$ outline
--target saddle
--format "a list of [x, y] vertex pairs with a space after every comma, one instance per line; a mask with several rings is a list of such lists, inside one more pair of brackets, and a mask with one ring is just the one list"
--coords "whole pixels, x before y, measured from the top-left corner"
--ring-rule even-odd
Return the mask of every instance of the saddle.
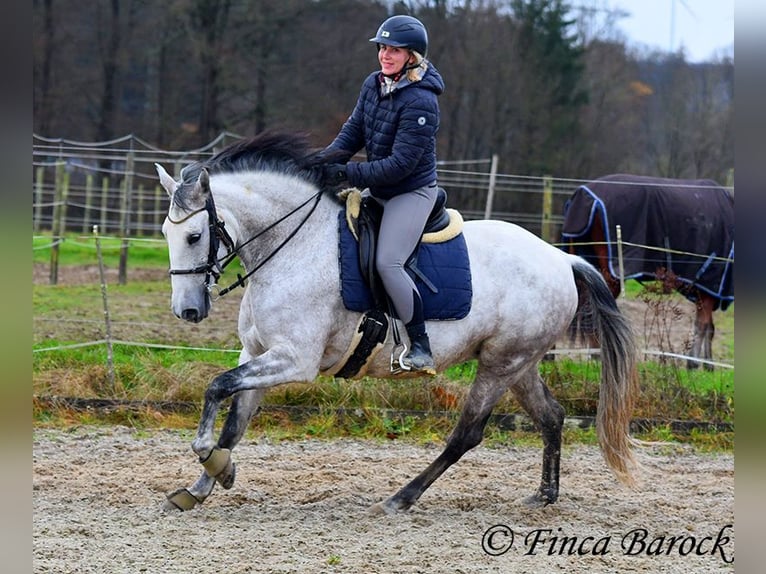
[[[383, 306], [386, 296], [375, 266], [375, 256], [378, 234], [383, 215], [383, 206], [370, 196], [364, 196], [359, 192], [355, 190], [349, 192], [346, 198], [346, 217], [349, 228], [357, 241], [359, 264], [363, 279], [370, 288], [377, 307]], [[439, 186], [435, 203], [425, 225], [421, 243], [441, 243], [456, 237], [462, 230], [462, 218], [458, 212], [446, 208], [447, 192]], [[406, 270], [425, 284], [432, 293], [438, 293], [438, 289], [418, 267], [417, 262], [420, 245], [419, 244], [404, 266]]]
[[[364, 313], [356, 329], [349, 349], [340, 360], [323, 374], [346, 378], [363, 375], [372, 358], [385, 344], [389, 329], [389, 316], [392, 312], [388, 305], [388, 299], [375, 268], [375, 254], [377, 234], [384, 209], [372, 197], [364, 197], [356, 188], [339, 194], [347, 206], [338, 215], [340, 278], [342, 301], [348, 310]], [[434, 207], [428, 219], [420, 244], [406, 263], [405, 268], [411, 275], [421, 295], [425, 320], [454, 320], [464, 318], [471, 309], [472, 292], [470, 266], [466, 244], [462, 233], [463, 221], [459, 212], [446, 207], [447, 193], [440, 188]]]

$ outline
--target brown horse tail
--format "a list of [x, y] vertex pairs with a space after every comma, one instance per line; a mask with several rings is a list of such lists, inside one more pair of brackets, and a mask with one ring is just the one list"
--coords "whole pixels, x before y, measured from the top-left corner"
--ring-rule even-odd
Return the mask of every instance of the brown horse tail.
[[637, 357], [637, 348], [632, 330], [624, 314], [618, 308], [615, 300], [602, 276], [597, 269], [579, 257], [572, 257], [572, 266], [579, 297], [578, 308], [569, 333], [574, 337], [587, 337], [597, 341], [601, 349], [601, 380], [596, 421], [597, 435], [604, 459], [619, 480], [628, 486], [636, 486], [635, 474], [638, 465], [633, 452], [634, 441], [630, 435], [630, 423], [634, 401], [638, 388], [636, 367]]

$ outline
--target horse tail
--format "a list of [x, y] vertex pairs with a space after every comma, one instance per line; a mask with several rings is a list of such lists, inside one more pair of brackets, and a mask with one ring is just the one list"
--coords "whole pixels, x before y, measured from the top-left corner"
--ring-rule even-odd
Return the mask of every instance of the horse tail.
[[630, 436], [630, 422], [635, 397], [638, 391], [637, 369], [637, 348], [632, 330], [625, 316], [619, 309], [607, 284], [598, 270], [580, 257], [572, 257], [572, 267], [579, 296], [578, 310], [570, 326], [570, 336], [577, 338], [585, 337], [597, 341], [601, 349], [601, 379], [596, 421], [597, 435], [604, 459], [619, 480], [628, 486], [635, 486], [636, 482], [634, 472], [638, 467], [633, 451], [634, 441]]

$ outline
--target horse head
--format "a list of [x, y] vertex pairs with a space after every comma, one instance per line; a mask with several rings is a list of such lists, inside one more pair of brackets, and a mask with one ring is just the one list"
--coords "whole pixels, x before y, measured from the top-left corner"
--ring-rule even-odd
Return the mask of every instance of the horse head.
[[215, 210], [208, 171], [197, 163], [182, 170], [182, 182], [177, 182], [160, 165], [156, 164], [160, 182], [170, 197], [170, 208], [161, 229], [168, 243], [172, 294], [171, 305], [173, 313], [179, 318], [196, 323], [207, 317], [211, 304], [211, 290], [220, 274], [219, 261], [227, 255], [227, 242], [220, 241], [223, 228]]

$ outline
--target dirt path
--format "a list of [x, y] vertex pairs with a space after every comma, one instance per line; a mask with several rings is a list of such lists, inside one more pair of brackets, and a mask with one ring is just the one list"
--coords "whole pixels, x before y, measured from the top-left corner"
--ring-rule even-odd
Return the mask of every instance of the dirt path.
[[[189, 448], [191, 432], [135, 431], [125, 428], [82, 427], [69, 431], [35, 430], [33, 452], [33, 527], [34, 573], [188, 573], [192, 572], [355, 573], [497, 573], [606, 572], [696, 573], [733, 572], [734, 539], [734, 478], [733, 455], [698, 455], [676, 447], [640, 455], [645, 467], [643, 489], [634, 493], [617, 485], [594, 447], [566, 446], [562, 460], [562, 495], [557, 505], [530, 511], [520, 501], [533, 492], [538, 481], [540, 452], [535, 447], [477, 448], [435, 483], [412, 512], [394, 517], [369, 515], [367, 508], [402, 485], [436, 456], [439, 449], [391, 441], [384, 444], [346, 440], [270, 443], [264, 439], [244, 441], [236, 450], [237, 482], [229, 492], [217, 489], [204, 505], [186, 513], [162, 511], [165, 492], [191, 483], [201, 470]], [[485, 531], [500, 524], [514, 532], [514, 545], [503, 555], [490, 556], [481, 548]], [[484, 543], [500, 552], [511, 537], [499, 525]], [[621, 544], [646, 531], [645, 552], [632, 556]], [[647, 549], [667, 551], [670, 536], [682, 537], [668, 554], [648, 555]], [[577, 545], [560, 548], [564, 536], [577, 539]], [[541, 542], [534, 548], [531, 541], [537, 531]]]

